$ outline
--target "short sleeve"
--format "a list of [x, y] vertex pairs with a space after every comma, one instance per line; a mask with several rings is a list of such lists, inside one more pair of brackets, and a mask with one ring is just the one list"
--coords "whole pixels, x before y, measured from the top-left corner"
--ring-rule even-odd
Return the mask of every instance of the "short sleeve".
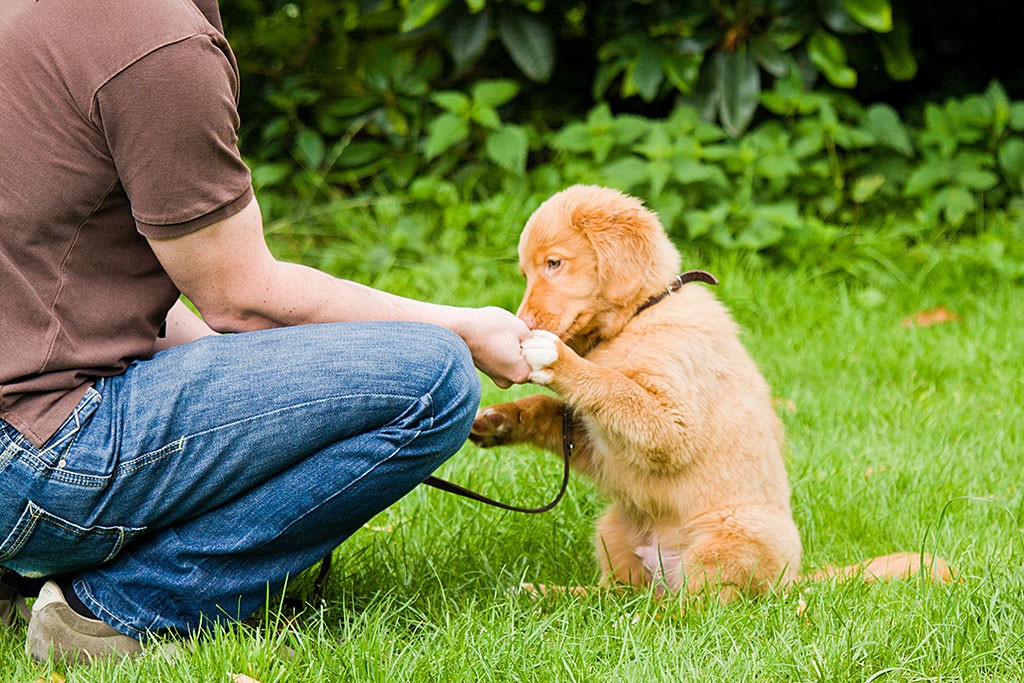
[[253, 198], [250, 173], [238, 151], [237, 74], [226, 53], [207, 35], [197, 35], [153, 51], [126, 68], [102, 86], [96, 94], [95, 120], [102, 130], [119, 177], [127, 195], [139, 232], [150, 238], [169, 238], [184, 235], [226, 218], [243, 209]]

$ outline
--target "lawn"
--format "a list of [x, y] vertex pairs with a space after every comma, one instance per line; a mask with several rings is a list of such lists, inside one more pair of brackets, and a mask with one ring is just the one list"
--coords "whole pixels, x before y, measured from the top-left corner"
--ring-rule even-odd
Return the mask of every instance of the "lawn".
[[[717, 291], [743, 327], [743, 338], [768, 379], [787, 432], [786, 461], [804, 547], [804, 570], [896, 551], [929, 551], [949, 559], [962, 579], [956, 584], [936, 585], [914, 580], [881, 585], [821, 583], [802, 585], [788, 593], [723, 606], [655, 599], [645, 593], [533, 599], [516, 591], [522, 580], [584, 585], [596, 580], [590, 540], [592, 524], [605, 503], [588, 482], [574, 477], [565, 501], [541, 517], [502, 512], [421, 487], [370, 523], [336, 552], [336, 569], [322, 605], [288, 633], [271, 628], [216, 634], [173, 661], [151, 653], [134, 662], [69, 669], [33, 665], [22, 653], [24, 626], [0, 633], [0, 680], [28, 683], [58, 672], [69, 681], [229, 681], [228, 672], [245, 673], [260, 681], [822, 681], [1019, 680], [1024, 673], [1024, 588], [1020, 526], [1024, 451], [1024, 357], [1019, 350], [1022, 286], [970, 270], [952, 258], [922, 263], [876, 282], [854, 281], [811, 269], [793, 270], [724, 255], [686, 263], [713, 271], [723, 282]], [[540, 505], [555, 491], [560, 474], [558, 460], [527, 448], [482, 451], [468, 444], [440, 474], [511, 502]], [[394, 277], [384, 286], [450, 303], [515, 305], [521, 291], [511, 242], [492, 262], [457, 271], [450, 288], [432, 290]], [[483, 400], [493, 403], [533, 391], [529, 386], [503, 391], [488, 385]], [[957, 317], [942, 324], [917, 325], [916, 313], [941, 309]], [[282, 642], [298, 651], [292, 662], [276, 655]], [[482, 287], [472, 275], [482, 267], [493, 272]], [[303, 595], [311, 581], [298, 578], [293, 593]]]

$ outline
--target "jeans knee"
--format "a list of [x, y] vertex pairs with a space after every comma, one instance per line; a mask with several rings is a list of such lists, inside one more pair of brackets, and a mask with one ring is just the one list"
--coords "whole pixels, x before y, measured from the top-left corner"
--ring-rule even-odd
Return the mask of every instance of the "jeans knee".
[[481, 384], [472, 357], [467, 346], [459, 336], [449, 330], [437, 327], [431, 335], [423, 335], [424, 353], [429, 354], [439, 365], [441, 370], [435, 389], [435, 397], [436, 417], [450, 429], [460, 434], [460, 445], [467, 437], [481, 398]]

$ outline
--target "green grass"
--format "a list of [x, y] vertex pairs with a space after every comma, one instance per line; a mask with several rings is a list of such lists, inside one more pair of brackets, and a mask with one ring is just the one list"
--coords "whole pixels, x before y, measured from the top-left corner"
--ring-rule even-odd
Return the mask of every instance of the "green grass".
[[[911, 581], [879, 585], [818, 583], [781, 595], [684, 611], [678, 602], [636, 594], [533, 600], [515, 591], [521, 580], [584, 585], [596, 580], [590, 540], [593, 521], [605, 505], [589, 483], [576, 477], [560, 507], [542, 517], [504, 513], [421, 487], [378, 517], [340, 548], [325, 603], [292, 634], [240, 630], [209, 637], [173, 663], [151, 654], [133, 662], [58, 670], [70, 681], [228, 681], [227, 672], [247, 673], [262, 681], [823, 681], [1018, 680], [1024, 671], [1024, 582], [1021, 578], [1024, 450], [1024, 357], [1019, 350], [1022, 286], [940, 262], [870, 286], [811, 271], [785, 271], [729, 256], [686, 264], [710, 268], [723, 281], [718, 292], [743, 326], [743, 338], [773, 387], [789, 438], [786, 455], [797, 520], [805, 546], [804, 569], [901, 550], [935, 552], [949, 559], [961, 573], [963, 582], [944, 586]], [[467, 445], [440, 474], [515, 503], [540, 504], [558, 487], [559, 462], [527, 448], [483, 451]], [[400, 278], [383, 284], [403, 292], [449, 302], [514, 306], [521, 291], [511, 241], [505, 253], [490, 261], [486, 287], [474, 280], [478, 262], [441, 290]], [[0, 680], [29, 683], [54, 669], [33, 665], [22, 653], [24, 627], [0, 633]], [[959, 322], [931, 327], [904, 327], [906, 315], [943, 305], [961, 317]], [[527, 386], [504, 391], [489, 387], [484, 401], [494, 402], [531, 392]], [[292, 663], [276, 656], [282, 641], [299, 651]], [[309, 577], [300, 577], [294, 592], [308, 588]]]

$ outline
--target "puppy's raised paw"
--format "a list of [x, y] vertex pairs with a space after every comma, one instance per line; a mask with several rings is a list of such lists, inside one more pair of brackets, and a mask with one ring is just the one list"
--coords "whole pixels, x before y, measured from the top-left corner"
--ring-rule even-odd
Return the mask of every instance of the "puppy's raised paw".
[[549, 384], [553, 377], [550, 366], [558, 360], [560, 340], [555, 334], [542, 330], [536, 330], [531, 338], [524, 340], [521, 344], [523, 355], [532, 370], [529, 376], [531, 382], [543, 385]]
[[499, 404], [478, 410], [470, 431], [469, 439], [477, 445], [485, 448], [509, 443], [513, 439], [514, 429], [518, 421], [517, 410], [508, 404]]

